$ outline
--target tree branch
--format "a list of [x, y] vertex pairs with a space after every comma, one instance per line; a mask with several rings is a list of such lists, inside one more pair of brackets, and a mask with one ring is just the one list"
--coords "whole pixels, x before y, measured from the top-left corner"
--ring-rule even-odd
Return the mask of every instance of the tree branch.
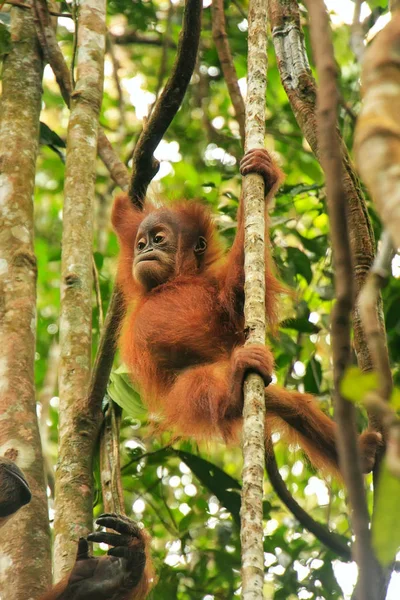
[[391, 263], [395, 252], [390, 234], [384, 230], [381, 240], [381, 246], [368, 276], [365, 284], [360, 293], [358, 300], [358, 305], [365, 332], [366, 338], [372, 358], [375, 370], [379, 378], [379, 394], [383, 400], [389, 400], [393, 385], [387, 346], [386, 339], [382, 334], [382, 330], [377, 315], [376, 307], [380, 296], [380, 290], [384, 287], [391, 275]]
[[[118, 35], [110, 33], [110, 36], [113, 42], [118, 45], [126, 45], [135, 44], [144, 45], [163, 46], [165, 42], [163, 36], [153, 36], [147, 35], [145, 36], [140, 34], [135, 31], [126, 31], [123, 33]], [[166, 43], [169, 48], [176, 50], [177, 47], [173, 40], [169, 39]]]
[[310, 532], [328, 548], [340, 556], [344, 561], [351, 561], [351, 551], [349, 545], [345, 542], [344, 538], [332, 532], [326, 527], [312, 518], [310, 514], [305, 511], [292, 496], [280, 474], [277, 463], [272, 442], [270, 436], [266, 436], [265, 447], [266, 445], [265, 461], [268, 478], [274, 490], [281, 501], [295, 517], [299, 521], [300, 525]]
[[213, 0], [211, 5], [212, 17], [212, 34], [225, 80], [234, 110], [236, 119], [239, 125], [240, 136], [244, 147], [245, 135], [245, 106], [238, 83], [237, 75], [226, 31], [226, 23], [223, 0]]
[[149, 119], [144, 127], [136, 145], [133, 155], [133, 173], [130, 184], [129, 195], [135, 205], [142, 206], [145, 193], [150, 182], [160, 167], [152, 155], [176, 114], [182, 102], [195, 67], [200, 36], [202, 5], [201, 0], [186, 0], [182, 28], [179, 41], [176, 60], [169, 78], [159, 98], [156, 103]]
[[358, 445], [354, 405], [344, 399], [340, 392], [340, 384], [345, 370], [351, 360], [351, 322], [350, 318], [353, 300], [353, 275], [351, 265], [352, 259], [348, 234], [348, 217], [343, 179], [342, 153], [337, 132], [337, 111], [339, 94], [337, 88], [337, 69], [334, 56], [328, 17], [323, 0], [305, 0], [310, 16], [310, 30], [314, 56], [319, 78], [317, 106], [317, 120], [321, 162], [326, 178], [328, 213], [329, 213], [335, 272], [335, 280], [336, 302], [333, 310], [331, 327], [335, 392], [335, 414], [338, 424], [338, 449], [340, 465], [347, 486], [352, 512], [352, 522], [355, 535], [354, 552], [359, 570], [359, 583], [356, 596], [361, 600], [376, 600], [382, 587], [380, 576], [380, 568], [372, 551], [369, 524], [369, 516], [364, 489]]
[[363, 59], [365, 51], [364, 36], [364, 32], [362, 24], [360, 20], [361, 7], [363, 3], [363, 0], [355, 0], [354, 7], [354, 14], [353, 21], [351, 27], [350, 45], [360, 65], [362, 64]]

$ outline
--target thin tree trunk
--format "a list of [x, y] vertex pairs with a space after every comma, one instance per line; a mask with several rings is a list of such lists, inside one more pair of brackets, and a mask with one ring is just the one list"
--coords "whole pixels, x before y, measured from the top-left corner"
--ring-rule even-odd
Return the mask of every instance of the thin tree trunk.
[[[264, 432], [265, 414], [265, 384], [258, 374], [249, 374], [244, 383], [243, 435], [243, 479], [241, 521], [242, 587], [242, 599], [247, 600], [259, 600], [263, 599], [264, 573], [263, 524], [263, 483], [265, 452]], [[266, 329], [265, 306], [265, 198], [263, 178], [257, 174], [249, 174], [243, 178], [243, 187], [245, 239], [245, 328], [249, 332], [247, 343], [265, 344]], [[267, 0], [250, 0], [249, 9], [248, 58], [248, 88], [246, 106], [245, 135], [245, 150], [264, 147], [265, 127], [265, 108], [267, 65]]]
[[[269, 11], [274, 44], [280, 76], [297, 122], [318, 160], [321, 156], [317, 134], [316, 111], [316, 85], [310, 69], [300, 22], [299, 6], [297, 0], [269, 0]], [[354, 168], [343, 140], [339, 138], [340, 142], [344, 189], [348, 210], [348, 224], [353, 263], [354, 291], [357, 296], [364, 283], [369, 270], [373, 262], [375, 253], [375, 240], [364, 197]], [[372, 370], [372, 363], [358, 311], [355, 309], [353, 316], [354, 341], [358, 362], [362, 370]]]
[[367, 185], [376, 204], [378, 212], [396, 247], [400, 246], [400, 122], [399, 114], [400, 92], [400, 12], [396, 12], [392, 20], [376, 38], [365, 56], [362, 76], [364, 97], [363, 107], [357, 125], [355, 140], [355, 148], [360, 174]]
[[105, 1], [81, 0], [79, 14], [77, 67], [77, 84], [71, 95], [71, 112], [68, 131], [64, 208], [63, 219], [60, 343], [61, 353], [59, 383], [60, 402], [59, 419], [59, 461], [56, 476], [56, 510], [54, 530], [55, 579], [60, 579], [70, 568], [76, 552], [76, 542], [80, 536], [85, 536], [92, 528], [92, 502], [93, 496], [92, 463], [93, 442], [98, 430], [98, 415], [93, 413], [93, 406], [87, 401], [91, 367], [93, 211], [98, 121], [103, 89], [103, 66], [105, 47]]
[[339, 95], [337, 87], [337, 68], [335, 62], [328, 15], [323, 0], [305, 0], [310, 16], [310, 30], [314, 56], [319, 77], [317, 112], [318, 133], [322, 164], [326, 178], [328, 211], [329, 215], [335, 272], [335, 283], [336, 301], [333, 309], [331, 327], [335, 393], [335, 417], [338, 423], [337, 441], [340, 465], [347, 487], [351, 509], [351, 517], [355, 539], [353, 546], [359, 572], [356, 596], [357, 600], [379, 600], [379, 591], [383, 589], [382, 573], [372, 550], [369, 526], [370, 522], [363, 481], [357, 438], [355, 407], [341, 395], [340, 386], [345, 370], [351, 362], [351, 315], [353, 303], [353, 284], [352, 261], [348, 228], [348, 209], [343, 178], [343, 165], [340, 143], [337, 133], [337, 111]]
[[31, 11], [15, 8], [11, 8], [12, 51], [4, 58], [2, 85], [3, 89], [0, 113], [0, 374], [0, 455], [6, 453], [23, 469], [32, 491], [32, 501], [2, 528], [0, 555], [0, 595], [3, 600], [25, 600], [36, 596], [49, 585], [51, 578], [51, 559], [47, 504], [41, 447], [36, 412], [34, 385], [34, 365], [36, 322], [36, 284], [37, 268], [33, 244], [33, 197], [36, 159], [38, 150], [39, 120], [41, 105], [41, 89], [42, 65]]

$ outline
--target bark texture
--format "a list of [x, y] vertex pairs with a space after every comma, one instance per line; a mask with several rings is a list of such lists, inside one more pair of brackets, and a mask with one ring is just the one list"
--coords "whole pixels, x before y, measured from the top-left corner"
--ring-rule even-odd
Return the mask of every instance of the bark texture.
[[385, 286], [391, 275], [391, 265], [394, 254], [394, 250], [391, 237], [387, 231], [383, 231], [380, 248], [365, 284], [360, 293], [358, 300], [359, 309], [363, 324], [367, 341], [373, 361], [374, 368], [378, 375], [379, 381], [378, 393], [383, 400], [389, 401], [393, 386], [391, 368], [386, 339], [382, 332], [379, 321], [377, 317], [376, 307], [381, 289]]
[[[318, 160], [322, 160], [317, 134], [316, 111], [316, 85], [309, 65], [300, 22], [299, 6], [297, 0], [269, 0], [269, 11], [274, 44], [280, 76], [298, 124]], [[374, 259], [375, 243], [373, 232], [362, 190], [344, 142], [339, 135], [344, 191], [347, 207], [348, 223], [353, 265], [354, 291], [357, 297]], [[369, 370], [373, 367], [357, 307], [353, 315], [354, 341], [358, 362], [362, 370]]]
[[38, 146], [42, 67], [31, 11], [12, 7], [11, 19], [12, 50], [4, 61], [0, 115], [0, 374], [0, 454], [15, 460], [24, 471], [32, 492], [32, 501], [7, 523], [2, 530], [0, 554], [0, 596], [6, 600], [24, 600], [35, 597], [50, 584], [51, 576], [50, 540], [43, 464], [36, 412], [34, 385], [34, 365], [36, 322], [36, 284], [37, 268], [33, 244], [33, 199], [35, 168]]
[[353, 300], [353, 275], [351, 265], [352, 260], [348, 230], [348, 209], [343, 178], [343, 167], [340, 143], [337, 133], [337, 114], [339, 95], [337, 87], [337, 69], [335, 61], [328, 16], [323, 0], [305, 0], [310, 16], [310, 27], [313, 52], [319, 77], [317, 112], [317, 120], [321, 162], [325, 173], [327, 190], [327, 200], [334, 260], [336, 301], [333, 309], [331, 327], [335, 393], [335, 417], [338, 423], [337, 441], [340, 465], [347, 487], [352, 511], [351, 516], [355, 540], [353, 547], [359, 571], [359, 578], [356, 595], [357, 600], [378, 600], [382, 585], [379, 566], [372, 551], [369, 526], [370, 522], [366, 500], [357, 439], [356, 415], [354, 405], [343, 398], [340, 392], [340, 385], [345, 370], [351, 362], [351, 315]]
[[[260, 375], [250, 374], [246, 379], [244, 386], [243, 437], [243, 479], [241, 521], [242, 575], [242, 598], [246, 600], [259, 600], [263, 598], [264, 573], [263, 528], [263, 509], [264, 440], [265, 400], [264, 383]], [[247, 343], [265, 344], [266, 329], [265, 308], [265, 261], [264, 257], [265, 233], [265, 204], [264, 183], [262, 177], [257, 174], [249, 174], [243, 178], [243, 189], [245, 229], [245, 328], [249, 332]], [[265, 109], [267, 65], [267, 0], [250, 0], [249, 9], [247, 99], [246, 103], [245, 140], [245, 151], [264, 147], [265, 127]]]
[[390, 233], [396, 247], [400, 247], [400, 119], [399, 115], [400, 97], [400, 13], [396, 12], [392, 20], [376, 38], [365, 55], [362, 77], [364, 101], [356, 129], [355, 144], [356, 159], [360, 174], [368, 187], [375, 202], [380, 216], [386, 228]]
[[61, 307], [60, 330], [60, 346], [61, 350], [59, 384], [60, 405], [59, 416], [59, 461], [56, 476], [56, 510], [54, 530], [55, 579], [59, 580], [70, 568], [74, 560], [78, 538], [87, 535], [92, 528], [92, 501], [93, 493], [92, 470], [92, 456], [94, 441], [98, 432], [98, 417], [87, 397], [91, 366], [92, 291], [93, 204], [98, 130], [98, 119], [102, 98], [105, 43], [105, 1], [81, 0], [79, 14], [77, 64], [77, 84], [71, 95], [71, 112], [68, 130], [64, 208], [63, 217]]

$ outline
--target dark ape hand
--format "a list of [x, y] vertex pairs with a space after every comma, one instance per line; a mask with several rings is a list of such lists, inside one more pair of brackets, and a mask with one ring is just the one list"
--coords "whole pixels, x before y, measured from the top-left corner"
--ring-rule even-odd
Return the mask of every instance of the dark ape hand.
[[88, 540], [98, 543], [103, 542], [111, 546], [106, 556], [98, 557], [89, 556], [88, 541], [81, 537], [78, 544], [78, 550], [75, 564], [71, 572], [66, 588], [58, 600], [117, 600], [125, 597], [127, 592], [134, 589], [141, 580], [146, 562], [145, 549], [145, 543], [142, 532], [134, 522], [124, 516], [113, 514], [104, 514], [95, 521], [98, 525], [113, 529], [118, 533], [98, 532], [88, 535]]

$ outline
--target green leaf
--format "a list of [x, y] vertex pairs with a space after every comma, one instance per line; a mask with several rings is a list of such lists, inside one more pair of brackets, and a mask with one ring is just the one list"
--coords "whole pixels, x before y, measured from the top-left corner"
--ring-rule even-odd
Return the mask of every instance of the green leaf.
[[398, 507], [400, 495], [400, 479], [392, 475], [387, 468], [386, 460], [382, 466], [377, 490], [377, 494], [372, 523], [372, 544], [378, 559], [382, 566], [387, 567], [394, 560], [396, 553], [400, 546], [400, 521], [398, 517]]
[[367, 393], [376, 390], [378, 385], [378, 376], [375, 372], [364, 373], [357, 367], [349, 367], [346, 371], [341, 383], [341, 393], [346, 399], [355, 403], [361, 403]]
[[142, 402], [138, 393], [133, 388], [127, 375], [120, 374], [115, 371], [110, 376], [110, 382], [108, 386], [108, 393], [113, 400], [129, 415], [140, 420], [146, 420], [147, 411]]
[[0, 56], [3, 56], [7, 54], [11, 51], [12, 46], [11, 41], [11, 36], [9, 31], [5, 24], [2, 22], [0, 22]]
[[313, 238], [307, 238], [299, 233], [296, 229], [292, 229], [291, 231], [301, 242], [304, 247], [309, 251], [317, 255], [317, 256], [321, 256], [325, 253], [327, 244], [327, 235], [320, 235]]
[[93, 256], [97, 269], [100, 271], [104, 263], [104, 255], [99, 252], [94, 252]]
[[305, 387], [305, 391], [309, 393], [316, 394], [320, 394], [320, 388], [322, 380], [322, 367], [320, 362], [313, 355], [307, 365], [305, 375], [303, 381]]
[[309, 258], [303, 252], [297, 248], [293, 247], [286, 248], [288, 262], [294, 264], [296, 272], [304, 277], [308, 284], [310, 284], [313, 276], [312, 272], [311, 265]]
[[211, 493], [215, 495], [223, 506], [231, 513], [233, 518], [238, 525], [240, 524], [240, 511], [241, 501], [239, 491], [242, 489], [240, 483], [216, 465], [208, 461], [197, 455], [179, 450], [172, 450], [191, 470], [199, 480]]

